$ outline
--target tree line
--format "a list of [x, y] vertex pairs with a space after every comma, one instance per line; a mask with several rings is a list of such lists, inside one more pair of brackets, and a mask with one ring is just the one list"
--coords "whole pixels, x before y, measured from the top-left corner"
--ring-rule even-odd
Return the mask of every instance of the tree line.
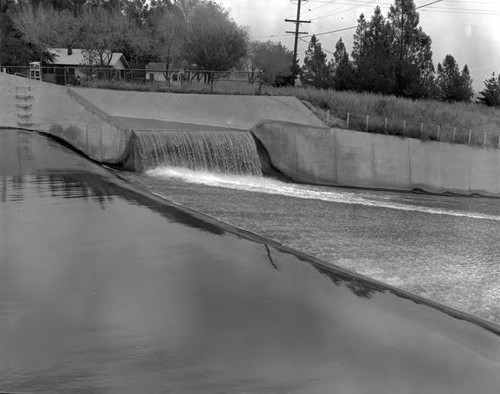
[[[232, 19], [228, 11], [214, 1], [205, 0], [1, 0], [0, 5], [0, 64], [12, 66], [23, 65], [35, 60], [49, 62], [54, 59], [48, 48], [81, 48], [86, 63], [103, 67], [109, 66], [113, 52], [122, 52], [132, 68], [141, 70], [150, 62], [161, 63], [167, 75], [172, 70], [190, 69], [194, 70], [227, 71], [232, 69], [247, 70], [252, 81], [259, 79], [268, 84], [277, 86], [294, 84], [295, 78], [291, 71], [292, 53], [280, 43], [254, 41], [250, 42], [247, 31]], [[209, 78], [214, 78], [214, 74], [209, 74]]]
[[312, 36], [304, 61], [302, 80], [304, 84], [325, 88], [334, 88], [338, 90], [350, 90], [414, 98], [437, 98], [449, 101], [469, 101], [473, 97], [472, 82], [467, 65], [461, 70], [452, 55], [448, 55], [438, 66], [436, 71], [432, 60], [431, 39], [419, 25], [419, 15], [413, 0], [395, 0], [385, 18], [377, 5], [369, 21], [362, 13], [357, 22], [357, 26], [353, 39], [353, 48], [350, 57], [341, 38], [337, 41], [333, 58], [328, 62], [317, 37]]
[[[461, 69], [453, 56], [449, 54], [438, 64], [436, 71], [432, 58], [431, 39], [419, 25], [419, 15], [413, 0], [395, 0], [385, 18], [377, 5], [369, 21], [362, 13], [359, 18], [353, 40], [353, 48], [350, 56], [341, 37], [337, 42], [332, 59], [327, 62], [327, 55], [322, 49], [321, 44], [315, 34], [311, 38], [305, 56], [301, 74], [302, 84], [319, 88], [365, 92], [417, 99], [437, 99], [450, 102], [462, 101], [469, 102], [474, 96], [471, 77], [467, 64]], [[500, 77], [493, 76], [484, 82], [485, 89], [479, 92], [479, 101], [489, 106], [500, 106]]]
[[[329, 60], [317, 36], [311, 37], [301, 68], [293, 62], [292, 52], [280, 43], [255, 41], [250, 42], [247, 30], [236, 23], [225, 9], [214, 1], [204, 0], [1, 0], [0, 5], [0, 64], [5, 65], [24, 65], [34, 60], [50, 61], [52, 56], [47, 49], [57, 47], [82, 48], [88, 64], [108, 66], [113, 52], [122, 52], [128, 60], [132, 68], [143, 68], [149, 62], [163, 63], [166, 71], [184, 69], [227, 71], [231, 69], [247, 69], [251, 80], [257, 79], [274, 86], [293, 85], [299, 76], [303, 85], [320, 88], [366, 92], [418, 99], [431, 98], [447, 101], [470, 101], [474, 95], [470, 73], [466, 64], [461, 69], [452, 55], [447, 55], [435, 68], [432, 57], [431, 39], [419, 25], [419, 15], [413, 0], [395, 0], [385, 18], [378, 6], [369, 20], [361, 13], [353, 39], [353, 48], [349, 55], [342, 38], [337, 41], [333, 57]], [[500, 106], [500, 80], [493, 75], [485, 84], [485, 90], [480, 93], [480, 101], [488, 105]]]

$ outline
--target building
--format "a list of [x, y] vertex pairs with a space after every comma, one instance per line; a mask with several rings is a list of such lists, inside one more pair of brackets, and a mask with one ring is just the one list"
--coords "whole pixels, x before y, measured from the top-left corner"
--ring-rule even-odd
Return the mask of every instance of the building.
[[[96, 68], [103, 69], [99, 64], [89, 64], [84, 55], [84, 50], [80, 49], [64, 48], [50, 48], [49, 52], [54, 55], [54, 59], [50, 65], [44, 67], [43, 74], [44, 81], [62, 84], [76, 84], [78, 79], [83, 79], [96, 76]], [[122, 53], [113, 53], [108, 67], [103, 67], [107, 69], [115, 70], [110, 76], [120, 78], [124, 78], [124, 70], [129, 69], [129, 64]]]
[[147, 81], [152, 82], [160, 82], [167, 83], [167, 76], [170, 78], [169, 82], [170, 86], [180, 86], [182, 83], [183, 75], [183, 71], [175, 70], [177, 71], [172, 71], [167, 74], [167, 68], [166, 63], [162, 62], [151, 62], [146, 65], [145, 70], [146, 75], [145, 76]]

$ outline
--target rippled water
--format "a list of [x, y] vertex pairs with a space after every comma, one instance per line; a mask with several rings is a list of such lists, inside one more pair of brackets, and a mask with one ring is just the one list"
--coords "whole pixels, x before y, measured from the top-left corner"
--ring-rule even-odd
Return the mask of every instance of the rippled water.
[[500, 322], [500, 199], [358, 190], [293, 184], [265, 178], [217, 175], [174, 168], [158, 168], [145, 174], [127, 174], [128, 179], [180, 204], [188, 206], [235, 225], [264, 235], [333, 263], [493, 321]]

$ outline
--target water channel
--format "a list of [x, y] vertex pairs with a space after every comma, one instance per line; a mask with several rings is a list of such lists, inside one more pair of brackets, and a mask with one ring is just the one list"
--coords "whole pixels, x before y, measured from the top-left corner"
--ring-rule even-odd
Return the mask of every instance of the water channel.
[[500, 199], [475, 197], [443, 196], [425, 194], [359, 190], [294, 184], [267, 178], [218, 174], [167, 167], [160, 167], [144, 173], [126, 173], [128, 179], [172, 201], [195, 209], [239, 227], [261, 234], [335, 264], [495, 322], [500, 323]]
[[[500, 327], [334, 267], [289, 248], [155, 196], [108, 171], [44, 136], [24, 131], [0, 130], [0, 393], [333, 393], [407, 394], [428, 393], [497, 393], [500, 386]], [[468, 291], [463, 297], [494, 316], [494, 292], [499, 217], [494, 200], [468, 199], [446, 200], [432, 197], [305, 187], [259, 178], [221, 177], [161, 168], [144, 174], [127, 174], [131, 180], [182, 203], [304, 249], [350, 268], [367, 267], [374, 273], [395, 271], [384, 279], [416, 275], [421, 287], [450, 295], [452, 284]], [[440, 292], [433, 288], [443, 280]]]

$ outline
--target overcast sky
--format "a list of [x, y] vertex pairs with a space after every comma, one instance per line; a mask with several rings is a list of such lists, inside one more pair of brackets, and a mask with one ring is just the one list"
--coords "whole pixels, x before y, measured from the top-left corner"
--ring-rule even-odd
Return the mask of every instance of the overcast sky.
[[[433, 58], [436, 65], [449, 53], [453, 54], [461, 69], [465, 63], [470, 68], [476, 92], [483, 89], [483, 82], [494, 70], [497, 76], [500, 72], [500, 0], [443, 0], [419, 9], [421, 26], [432, 39]], [[358, 16], [363, 12], [368, 20], [377, 4], [386, 16], [392, 0], [310, 0], [306, 2], [302, 0], [301, 20], [311, 20], [311, 24], [302, 24], [301, 30], [317, 34], [324, 50], [333, 52], [337, 41], [341, 36], [350, 52], [354, 29], [335, 33], [321, 34], [330, 31], [355, 26]], [[285, 30], [294, 30], [294, 24], [285, 22], [284, 18], [295, 19], [297, 8], [297, 0], [215, 0], [230, 11], [233, 18], [238, 24], [247, 26], [251, 39], [280, 41], [291, 50], [293, 49], [293, 35], [284, 34]], [[299, 58], [303, 59], [307, 43], [299, 40]], [[436, 0], [414, 0], [417, 7], [431, 3]], [[303, 36], [307, 42], [311, 38]], [[329, 58], [333, 55], [327, 52]]]

